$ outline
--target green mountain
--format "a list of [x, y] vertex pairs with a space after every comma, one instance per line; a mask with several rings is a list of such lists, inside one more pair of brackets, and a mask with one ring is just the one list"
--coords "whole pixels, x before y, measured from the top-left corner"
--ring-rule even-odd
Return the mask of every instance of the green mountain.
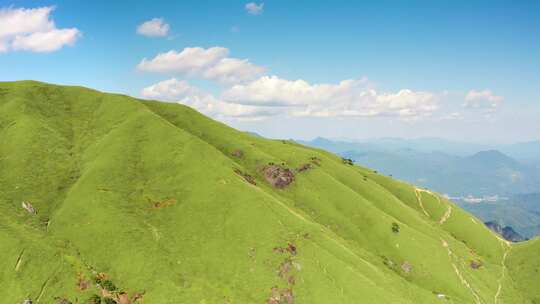
[[67, 87], [27, 81], [0, 84], [0, 263], [1, 303], [21, 303], [26, 299], [41, 303], [259, 303], [277, 304], [326, 303], [540, 303], [539, 239], [512, 245], [500, 239], [477, 219], [438, 195], [349, 164], [336, 155], [299, 145], [291, 141], [268, 140], [237, 131], [181, 105], [139, 100], [122, 95], [106, 94], [79, 87]]

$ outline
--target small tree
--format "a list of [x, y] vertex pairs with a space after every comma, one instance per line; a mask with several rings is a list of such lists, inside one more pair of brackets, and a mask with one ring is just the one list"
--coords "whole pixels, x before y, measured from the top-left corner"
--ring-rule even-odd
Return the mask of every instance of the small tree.
[[401, 232], [400, 231], [400, 227], [399, 224], [398, 224], [395, 222], [393, 222], [392, 225], [391, 230], [392, 228], [392, 232], [397, 233]]

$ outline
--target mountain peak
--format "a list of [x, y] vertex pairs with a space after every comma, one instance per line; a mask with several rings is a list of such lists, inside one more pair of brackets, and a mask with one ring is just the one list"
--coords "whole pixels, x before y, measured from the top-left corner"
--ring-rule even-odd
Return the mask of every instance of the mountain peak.
[[503, 153], [498, 150], [486, 150], [484, 151], [480, 151], [469, 157], [471, 159], [492, 163], [500, 163], [515, 164], [518, 162], [515, 160]]

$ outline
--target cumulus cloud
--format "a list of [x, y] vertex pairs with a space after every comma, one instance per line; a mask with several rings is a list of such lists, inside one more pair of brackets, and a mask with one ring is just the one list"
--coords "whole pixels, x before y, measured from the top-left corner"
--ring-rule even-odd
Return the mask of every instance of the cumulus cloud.
[[198, 47], [190, 47], [179, 52], [172, 50], [165, 53], [161, 53], [151, 59], [144, 58], [137, 66], [138, 70], [146, 72], [186, 75], [190, 77], [200, 77], [228, 84], [247, 82], [256, 78], [264, 72], [265, 68], [252, 64], [246, 59], [228, 58], [229, 49], [221, 47], [213, 47], [206, 49]]
[[473, 109], [478, 109], [485, 110], [491, 112], [495, 111], [502, 103], [504, 101], [504, 97], [495, 95], [491, 90], [485, 90], [479, 91], [473, 90], [469, 91], [465, 97], [465, 103], [462, 105], [466, 108]]
[[145, 58], [136, 66], [140, 71], [209, 79], [228, 85], [219, 95], [210, 94], [192, 86], [188, 82], [174, 78], [157, 83], [142, 90], [142, 95], [147, 98], [178, 102], [191, 106], [203, 113], [215, 117], [245, 119], [261, 119], [276, 115], [292, 117], [361, 117], [392, 116], [408, 121], [416, 120], [432, 116], [439, 108], [439, 102], [447, 93], [436, 94], [431, 92], [406, 89], [387, 92], [374, 89], [366, 78], [344, 80], [338, 83], [318, 83], [312, 84], [302, 79], [294, 80], [282, 79], [276, 76], [261, 76], [266, 69], [251, 63], [246, 59], [230, 58], [228, 49], [223, 47], [214, 47], [208, 48], [192, 47], [177, 51], [173, 50], [160, 54], [150, 59]]
[[279, 113], [273, 108], [252, 106], [237, 104], [233, 104], [225, 102], [217, 98], [213, 95], [190, 85], [187, 81], [173, 78], [152, 85], [143, 89], [141, 93], [144, 98], [154, 99], [164, 101], [180, 103], [191, 107], [206, 115], [220, 119], [255, 120], [263, 119]]
[[263, 13], [264, 5], [264, 3], [262, 3], [258, 4], [254, 2], [250, 2], [245, 5], [245, 8], [248, 14], [253, 15], [259, 15]]
[[54, 29], [47, 32], [38, 32], [23, 36], [16, 36], [13, 40], [11, 46], [13, 50], [25, 50], [39, 52], [51, 52], [59, 49], [66, 45], [74, 45], [79, 30], [75, 29]]
[[149, 37], [163, 37], [168, 35], [170, 28], [168, 24], [164, 22], [163, 18], [154, 18], [150, 20], [143, 23], [138, 26], [136, 32], [141, 35]]
[[[404, 89], [394, 92], [381, 92], [371, 89], [366, 78], [345, 80], [335, 84], [311, 84], [303, 80], [290, 81], [273, 76], [264, 76], [250, 83], [235, 85], [226, 90], [218, 97], [190, 85], [187, 81], [174, 78], [159, 82], [143, 89], [141, 95], [147, 98], [180, 103], [190, 106], [207, 115], [220, 119], [260, 120], [278, 115], [293, 117], [361, 117], [392, 116], [407, 121], [413, 121], [431, 116], [438, 108], [438, 94], [427, 92]], [[445, 119], [460, 119], [454, 113]]]
[[198, 47], [190, 47], [178, 52], [174, 50], [164, 53], [160, 53], [152, 59], [145, 58], [138, 64], [137, 68], [142, 71], [146, 72], [163, 73], [173, 73], [194, 74], [203, 71], [216, 64], [220, 60], [228, 55], [228, 49], [221, 47], [214, 47], [206, 49]]
[[357, 117], [390, 115], [397, 116], [407, 119], [414, 119], [429, 116], [437, 109], [437, 97], [434, 93], [404, 89], [397, 92], [379, 92], [367, 86], [367, 79], [351, 79], [342, 81], [336, 84], [311, 84], [303, 80], [296, 80], [292, 81], [279, 78], [275, 76], [265, 76], [247, 84], [238, 84], [225, 91], [222, 95], [223, 100], [227, 102], [247, 105], [286, 108], [285, 112], [294, 116], [337, 117]]
[[67, 45], [73, 45], [81, 34], [79, 30], [75, 28], [59, 29], [56, 26], [50, 15], [55, 7], [45, 7], [28, 9], [24, 8], [11, 8], [6, 8], [0, 9], [0, 52], [23, 50], [35, 52], [50, 52], [58, 50]]

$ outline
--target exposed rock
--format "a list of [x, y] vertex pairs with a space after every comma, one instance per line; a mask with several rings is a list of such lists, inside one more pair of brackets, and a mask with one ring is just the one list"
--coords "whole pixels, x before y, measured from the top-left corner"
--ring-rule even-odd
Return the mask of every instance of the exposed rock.
[[90, 282], [87, 280], [85, 280], [81, 275], [78, 280], [78, 289], [79, 291], [83, 291], [87, 290], [90, 286]]
[[31, 203], [27, 201], [23, 201], [21, 205], [23, 206], [21, 207], [27, 211], [27, 212], [31, 214], [35, 214], [37, 213], [35, 209]]
[[436, 293], [437, 298], [440, 299], [446, 299], [446, 295], [438, 293], [437, 295]]
[[471, 260], [470, 263], [470, 267], [473, 269], [479, 269], [482, 265], [483, 264], [479, 261]]
[[401, 269], [406, 273], [410, 273], [412, 269], [412, 265], [408, 262], [405, 262], [401, 264]]
[[253, 185], [257, 185], [255, 179], [255, 178], [248, 174], [244, 172], [243, 172], [239, 169], [235, 168], [234, 171], [236, 174], [244, 178], [244, 180]]
[[294, 304], [294, 297], [292, 289], [286, 288], [281, 291], [281, 293], [278, 287], [273, 287], [271, 290], [271, 295], [267, 301], [265, 302], [268, 304]]
[[56, 297], [55, 300], [56, 300], [56, 304], [72, 304], [72, 302], [65, 298]]
[[295, 255], [297, 254], [297, 249], [295, 245], [290, 243], [289, 243], [286, 249], [290, 254], [294, 256]]
[[141, 300], [142, 302], [143, 294], [145, 293], [140, 293], [136, 292], [133, 296], [133, 300], [134, 302], [138, 300]]
[[285, 278], [287, 274], [291, 271], [292, 267], [292, 265], [291, 261], [287, 260], [281, 264], [278, 271], [280, 277]]
[[306, 163], [300, 166], [300, 167], [295, 170], [298, 172], [303, 172], [313, 168], [311, 164], [310, 163]]
[[279, 166], [275, 165], [270, 165], [264, 168], [264, 175], [266, 180], [273, 186], [277, 188], [282, 189], [286, 187], [294, 181], [294, 173], [287, 168], [283, 168]]
[[132, 301], [130, 299], [128, 294], [124, 292], [123, 292], [118, 295], [118, 303], [121, 304], [132, 304]]
[[32, 304], [33, 303], [31, 299], [27, 299], [23, 300], [22, 304]]
[[283, 301], [280, 303], [293, 304], [294, 302], [294, 296], [292, 290], [287, 288], [282, 291], [282, 295]]
[[274, 286], [276, 287], [272, 287], [271, 291], [271, 295], [267, 301], [266, 303], [269, 304], [279, 304], [281, 299], [281, 295], [279, 291], [278, 287]]
[[242, 150], [236, 150], [232, 152], [231, 155], [237, 158], [243, 158], [244, 156], [244, 154]]

